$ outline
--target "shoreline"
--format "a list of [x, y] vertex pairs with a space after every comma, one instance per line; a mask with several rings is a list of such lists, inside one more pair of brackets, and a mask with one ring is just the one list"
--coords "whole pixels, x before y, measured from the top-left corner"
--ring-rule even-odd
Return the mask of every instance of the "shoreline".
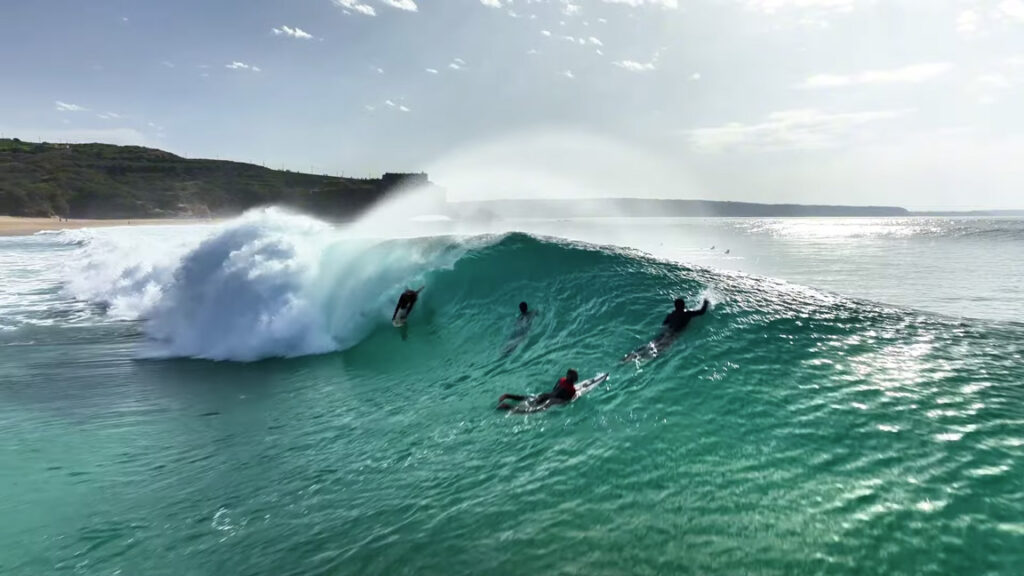
[[75, 219], [61, 220], [56, 218], [0, 216], [0, 237], [19, 236], [30, 236], [42, 231], [52, 231], [76, 229], [127, 226], [213, 224], [220, 219], [194, 218], [143, 218], [121, 219]]

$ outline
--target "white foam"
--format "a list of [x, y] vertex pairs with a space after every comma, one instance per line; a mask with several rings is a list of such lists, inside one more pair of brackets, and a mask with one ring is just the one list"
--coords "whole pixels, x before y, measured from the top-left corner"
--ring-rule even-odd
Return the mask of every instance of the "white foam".
[[144, 354], [242, 361], [323, 353], [358, 344], [374, 326], [388, 321], [395, 297], [408, 285], [419, 283], [426, 272], [453, 264], [463, 251], [450, 239], [410, 242], [352, 237], [324, 222], [278, 209], [252, 211], [220, 226], [198, 228], [191, 234], [184, 234], [179, 226], [165, 234], [141, 235], [131, 231], [98, 233], [82, 249], [81, 257], [69, 267], [66, 290], [72, 297], [106, 304], [112, 317], [143, 320], [149, 341]]

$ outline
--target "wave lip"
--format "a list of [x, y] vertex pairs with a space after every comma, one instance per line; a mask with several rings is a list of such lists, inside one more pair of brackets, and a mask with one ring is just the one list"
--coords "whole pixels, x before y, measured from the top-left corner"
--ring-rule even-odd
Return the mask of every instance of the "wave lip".
[[319, 269], [319, 246], [330, 227], [302, 217], [264, 212], [247, 218], [211, 236], [184, 257], [173, 274], [170, 284], [162, 289], [161, 297], [147, 314], [146, 333], [157, 341], [152, 353], [162, 356], [183, 356], [211, 359], [254, 360], [270, 356], [291, 356], [329, 352], [337, 347], [319, 312], [315, 296], [309, 289]]

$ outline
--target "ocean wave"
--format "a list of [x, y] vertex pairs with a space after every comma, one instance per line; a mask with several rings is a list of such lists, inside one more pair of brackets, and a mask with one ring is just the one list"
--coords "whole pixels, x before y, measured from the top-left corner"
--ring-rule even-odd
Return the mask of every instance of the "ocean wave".
[[404, 287], [421, 281], [424, 273], [450, 265], [462, 252], [463, 243], [449, 239], [416, 242], [346, 238], [325, 222], [275, 209], [253, 211], [198, 238], [180, 238], [176, 241], [101, 236], [88, 239], [80, 257], [70, 267], [65, 291], [71, 296], [103, 305], [111, 317], [142, 320], [149, 341], [143, 354], [243, 361], [324, 353], [349, 347], [361, 340], [374, 325], [389, 317], [388, 308]]

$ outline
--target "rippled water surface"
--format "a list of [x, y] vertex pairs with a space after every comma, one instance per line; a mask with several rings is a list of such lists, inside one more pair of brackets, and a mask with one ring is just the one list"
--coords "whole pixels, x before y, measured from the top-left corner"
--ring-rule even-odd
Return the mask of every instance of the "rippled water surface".
[[[372, 241], [353, 239], [314, 221], [271, 212], [215, 227], [95, 231], [0, 239], [0, 519], [1, 574], [1018, 574], [1024, 562], [1024, 338], [1012, 289], [1020, 278], [1020, 221], [750, 221], [532, 222], [516, 226], [598, 243], [604, 247], [523, 234]], [[611, 374], [607, 383], [570, 405], [523, 417], [492, 410], [499, 394], [546, 391], [567, 367]], [[712, 309], [655, 359], [620, 364], [622, 355], [653, 337], [674, 296], [711, 299]], [[962, 277], [943, 276], [944, 261], [974, 261], [972, 295], [993, 294], [1004, 313], [942, 314], [947, 294], [961, 294]], [[404, 334], [388, 324], [397, 290], [427, 285]], [[522, 299], [539, 312], [526, 334], [517, 336], [513, 312]], [[1002, 259], [1004, 272], [981, 273], [982, 257]]]

